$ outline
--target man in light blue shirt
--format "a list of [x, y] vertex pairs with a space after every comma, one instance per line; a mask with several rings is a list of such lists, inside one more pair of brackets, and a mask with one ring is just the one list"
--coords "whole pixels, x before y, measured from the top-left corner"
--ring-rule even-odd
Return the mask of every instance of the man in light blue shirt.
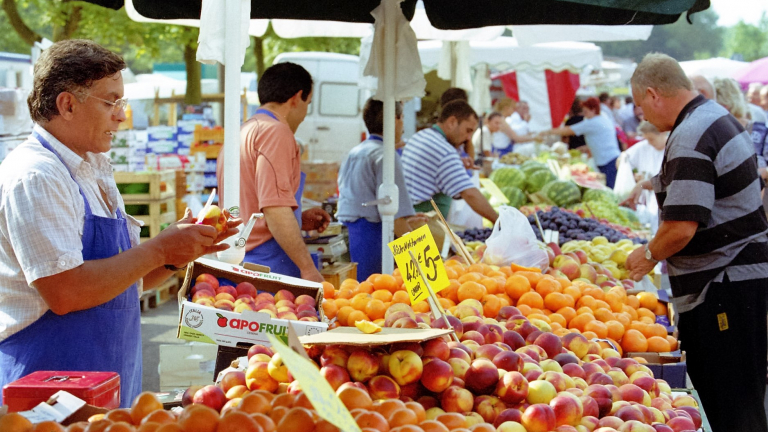
[[582, 103], [582, 109], [581, 113], [584, 117], [583, 121], [572, 125], [548, 130], [540, 133], [543, 135], [557, 135], [566, 136], [583, 135], [586, 143], [599, 170], [606, 175], [606, 183], [609, 188], [613, 188], [617, 172], [616, 161], [621, 152], [616, 133], [616, 129], [610, 121], [600, 114], [601, 106], [598, 98], [590, 98]]
[[[367, 139], [353, 148], [341, 165], [338, 178], [339, 191], [336, 218], [349, 228], [350, 259], [358, 264], [357, 277], [359, 281], [364, 281], [372, 274], [381, 272], [382, 252], [382, 229], [381, 218], [376, 205], [363, 206], [363, 204], [376, 200], [379, 186], [383, 181], [383, 103], [369, 98], [364, 107], [363, 118], [370, 135]], [[398, 237], [412, 230], [409, 221], [415, 222], [427, 219], [416, 215], [410, 201], [399, 156], [395, 154], [395, 182], [399, 191], [399, 203], [398, 212], [395, 216], [395, 235]], [[396, 106], [395, 142], [399, 142], [403, 132], [402, 104], [398, 102]]]

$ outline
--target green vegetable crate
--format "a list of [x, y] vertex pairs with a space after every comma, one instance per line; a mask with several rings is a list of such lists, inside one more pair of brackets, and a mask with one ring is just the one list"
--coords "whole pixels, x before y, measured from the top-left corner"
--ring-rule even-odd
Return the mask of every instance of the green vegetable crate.
[[114, 172], [115, 179], [124, 201], [126, 213], [143, 222], [144, 226], [141, 231], [141, 242], [157, 236], [161, 230], [177, 220], [176, 209], [176, 172], [172, 170], [167, 171], [134, 173], [126, 172]]

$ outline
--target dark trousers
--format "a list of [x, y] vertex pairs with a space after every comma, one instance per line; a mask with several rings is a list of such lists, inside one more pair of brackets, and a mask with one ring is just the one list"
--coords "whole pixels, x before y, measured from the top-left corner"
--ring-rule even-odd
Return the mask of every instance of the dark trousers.
[[612, 189], [614, 186], [617, 174], [616, 162], [618, 158], [615, 158], [606, 165], [598, 166], [598, 168], [602, 173], [606, 175], [606, 186]]
[[694, 387], [698, 392], [713, 432], [734, 432], [738, 431], [763, 432], [768, 431], [763, 403], [766, 389], [767, 341], [768, 333], [766, 329], [766, 291], [768, 279], [732, 282], [725, 276], [723, 283], [712, 283], [708, 290], [705, 302], [691, 311], [680, 314], [679, 331], [681, 347], [686, 353], [688, 373]]

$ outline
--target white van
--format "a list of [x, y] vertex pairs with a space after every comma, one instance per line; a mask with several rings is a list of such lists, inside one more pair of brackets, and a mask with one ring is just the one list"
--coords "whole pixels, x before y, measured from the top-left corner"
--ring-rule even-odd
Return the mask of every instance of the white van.
[[307, 115], [295, 134], [297, 140], [305, 146], [309, 153], [309, 160], [316, 161], [341, 162], [350, 150], [365, 138], [366, 130], [362, 117], [362, 107], [369, 94], [358, 86], [359, 72], [359, 57], [353, 55], [319, 52], [291, 52], [279, 54], [273, 63], [289, 62], [299, 64], [310, 73], [314, 81], [313, 100], [309, 107]]

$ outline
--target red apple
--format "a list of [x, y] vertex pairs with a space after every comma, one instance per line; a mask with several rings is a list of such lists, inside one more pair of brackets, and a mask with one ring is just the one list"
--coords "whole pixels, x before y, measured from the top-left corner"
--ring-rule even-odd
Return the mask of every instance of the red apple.
[[475, 359], [470, 365], [470, 367], [466, 373], [464, 378], [467, 388], [477, 394], [488, 394], [494, 390], [499, 380], [499, 374], [498, 369], [490, 360], [484, 359]]
[[347, 362], [347, 369], [352, 380], [359, 382], [365, 382], [378, 374], [380, 360], [376, 355], [365, 349], [355, 349], [349, 356]]
[[516, 404], [526, 399], [528, 392], [529, 384], [525, 377], [520, 372], [510, 371], [503, 375], [497, 384], [496, 389], [496, 393], [502, 401], [508, 404]]
[[227, 401], [225, 393], [220, 387], [213, 385], [207, 385], [197, 391], [192, 398], [193, 403], [202, 404], [207, 406], [219, 412]]
[[182, 407], [185, 407], [193, 403], [193, 398], [196, 392], [203, 388], [203, 386], [196, 385], [198, 386], [191, 386], [184, 391], [182, 398]]
[[454, 376], [454, 372], [451, 364], [437, 358], [432, 358], [432, 360], [424, 364], [420, 381], [425, 388], [430, 391], [436, 393], [440, 393], [449, 387], [453, 381]]
[[525, 428], [527, 432], [547, 432], [553, 430], [556, 426], [555, 419], [555, 415], [552, 409], [549, 405], [542, 403], [534, 404], [525, 409], [521, 417], [521, 423]]
[[245, 372], [240, 371], [230, 371], [225, 374], [222, 378], [220, 383], [222, 390], [226, 393], [233, 387], [240, 385], [246, 386]]
[[368, 383], [368, 388], [370, 395], [373, 400], [386, 399], [398, 399], [400, 396], [400, 387], [391, 377], [380, 375], [372, 378]]
[[472, 410], [474, 403], [474, 399], [470, 391], [456, 386], [449, 386], [440, 396], [442, 409], [448, 412], [464, 413]]
[[499, 398], [492, 396], [479, 396], [475, 401], [474, 411], [479, 414], [485, 422], [493, 424], [497, 417], [506, 409], [506, 405]]
[[351, 381], [349, 374], [346, 369], [342, 367], [332, 363], [320, 368], [320, 375], [324, 377], [328, 382], [335, 391], [343, 384]]
[[214, 227], [219, 235], [227, 231], [227, 218], [226, 216], [217, 205], [210, 205], [207, 209], [203, 208], [198, 215], [199, 224], [208, 225]]
[[522, 370], [524, 363], [523, 359], [518, 353], [511, 351], [502, 351], [495, 355], [492, 360], [494, 364], [498, 368], [509, 372]]
[[423, 355], [426, 357], [433, 357], [441, 360], [446, 361], [450, 358], [450, 349], [448, 345], [444, 340], [440, 338], [436, 338], [428, 341], [423, 344]]
[[206, 273], [202, 273], [196, 277], [195, 282], [198, 283], [204, 282], [209, 284], [213, 289], [214, 290], [218, 288], [219, 287], [219, 283], [217, 278], [210, 274]]
[[579, 424], [583, 415], [583, 406], [581, 400], [576, 396], [567, 392], [564, 392], [552, 399], [549, 404], [555, 415], [556, 426], [567, 425], [575, 426]]

